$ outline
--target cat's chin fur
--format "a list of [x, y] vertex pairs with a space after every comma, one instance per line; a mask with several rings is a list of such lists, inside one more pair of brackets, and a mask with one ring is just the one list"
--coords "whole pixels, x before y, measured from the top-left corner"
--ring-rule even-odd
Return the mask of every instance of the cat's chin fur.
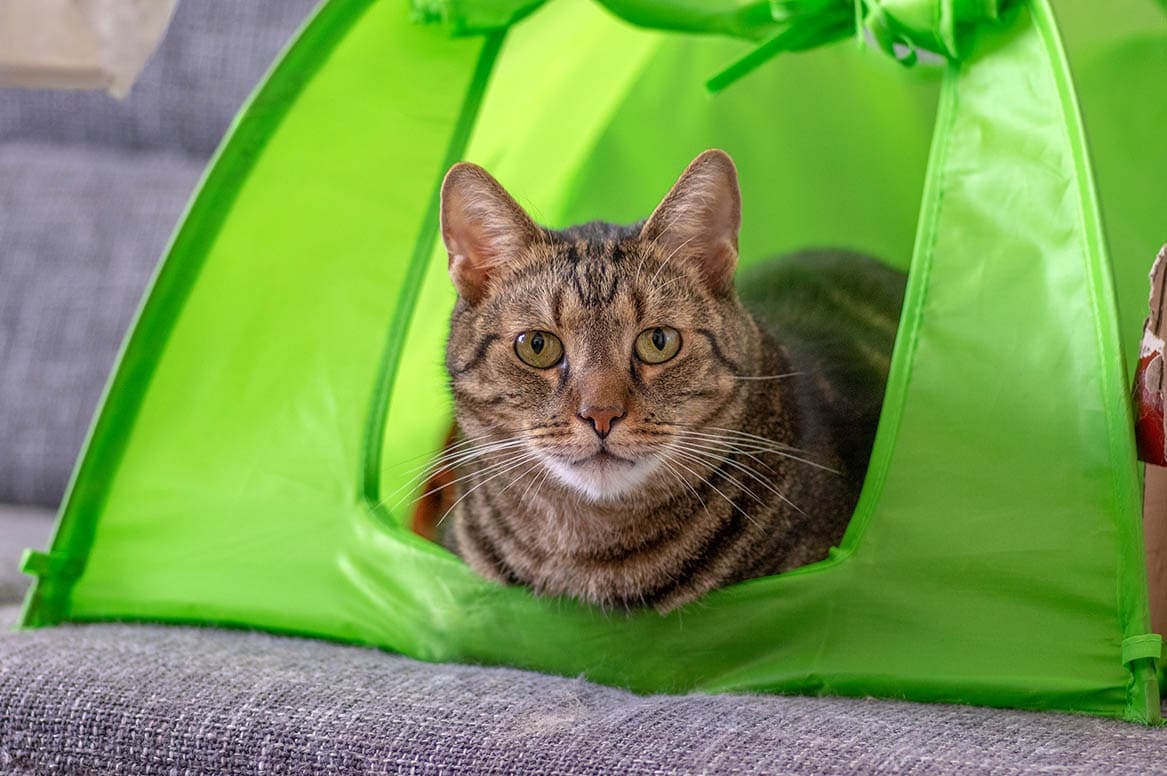
[[659, 467], [659, 460], [650, 457], [629, 463], [612, 460], [600, 462], [590, 461], [579, 464], [570, 463], [561, 459], [548, 456], [543, 459], [543, 463], [560, 482], [589, 501], [602, 502], [624, 498], [644, 486]]

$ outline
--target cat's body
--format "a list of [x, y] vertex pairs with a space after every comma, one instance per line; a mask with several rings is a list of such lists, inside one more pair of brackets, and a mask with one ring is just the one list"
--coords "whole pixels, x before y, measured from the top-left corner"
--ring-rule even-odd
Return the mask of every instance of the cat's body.
[[747, 312], [733, 286], [739, 206], [733, 164], [719, 151], [699, 156], [647, 223], [626, 228], [598, 222], [561, 231], [541, 230], [478, 167], [456, 166], [443, 190], [443, 229], [460, 298], [453, 314], [447, 360], [463, 444], [448, 457], [459, 477], [451, 544], [478, 573], [501, 582], [527, 585], [540, 594], [572, 596], [605, 607], [671, 610], [720, 586], [821, 560], [840, 539], [854, 508], [874, 435], [902, 292], [902, 276], [866, 258], [842, 253], [800, 255], [758, 265], [743, 277], [741, 297], [755, 314]]

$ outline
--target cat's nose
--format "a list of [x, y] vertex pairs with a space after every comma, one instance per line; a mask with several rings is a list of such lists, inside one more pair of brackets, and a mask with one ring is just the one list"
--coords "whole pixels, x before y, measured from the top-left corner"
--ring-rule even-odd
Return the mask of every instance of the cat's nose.
[[606, 438], [617, 421], [624, 416], [624, 408], [616, 406], [585, 406], [579, 413], [580, 418], [590, 422], [597, 435], [602, 439]]

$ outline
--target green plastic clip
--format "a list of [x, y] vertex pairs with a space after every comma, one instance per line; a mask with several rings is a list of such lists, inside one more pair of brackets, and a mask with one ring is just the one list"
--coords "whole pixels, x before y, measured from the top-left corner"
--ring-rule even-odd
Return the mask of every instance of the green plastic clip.
[[82, 563], [77, 557], [58, 552], [47, 552], [30, 549], [25, 549], [20, 566], [22, 573], [43, 578], [69, 578], [74, 579], [80, 576], [82, 568]]

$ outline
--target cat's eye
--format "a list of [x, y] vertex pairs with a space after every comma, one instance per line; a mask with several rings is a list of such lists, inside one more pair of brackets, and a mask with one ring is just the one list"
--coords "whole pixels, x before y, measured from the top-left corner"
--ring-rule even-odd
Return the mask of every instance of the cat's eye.
[[680, 333], [675, 329], [663, 326], [647, 329], [639, 334], [635, 343], [635, 351], [638, 358], [642, 361], [649, 364], [660, 364], [672, 359], [678, 352], [681, 346], [681, 340]]
[[515, 351], [520, 360], [529, 365], [536, 368], [549, 368], [559, 363], [563, 355], [563, 348], [562, 343], [555, 335], [545, 331], [537, 330], [531, 330], [519, 334], [515, 341]]

